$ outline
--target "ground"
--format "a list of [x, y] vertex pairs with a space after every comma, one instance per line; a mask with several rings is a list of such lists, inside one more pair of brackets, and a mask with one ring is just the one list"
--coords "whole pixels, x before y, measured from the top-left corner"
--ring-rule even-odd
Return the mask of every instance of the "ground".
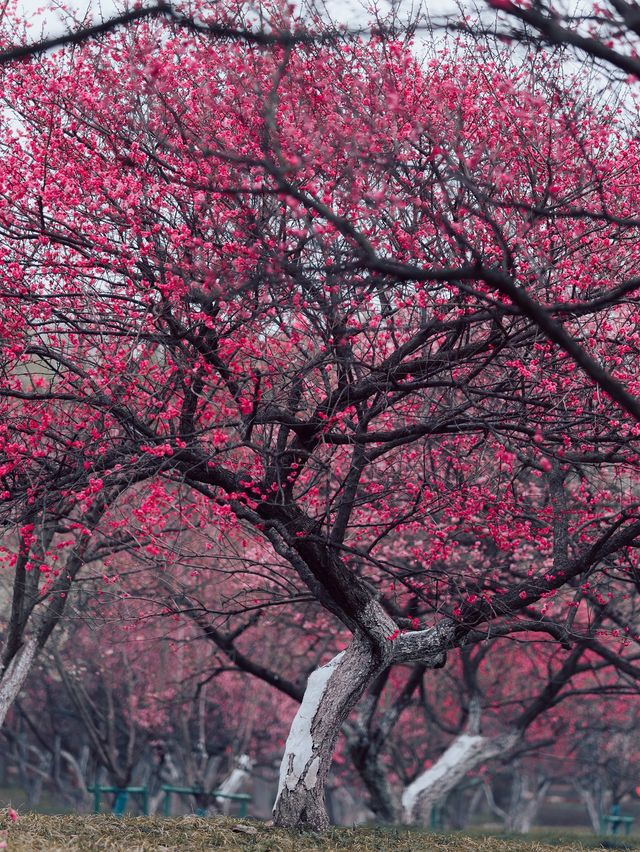
[[165, 819], [159, 817], [119, 819], [109, 816], [23, 814], [0, 835], [0, 843], [5, 840], [7, 852], [93, 852], [175, 852], [201, 852], [215, 850], [250, 850], [254, 852], [299, 852], [352, 850], [356, 852], [575, 852], [588, 849], [640, 849], [640, 841], [632, 839], [626, 844], [621, 841], [578, 834], [562, 838], [561, 834], [540, 836], [531, 840], [461, 835], [439, 835], [404, 829], [335, 829], [321, 835], [278, 830], [258, 822], [219, 818], [207, 819], [192, 817]]

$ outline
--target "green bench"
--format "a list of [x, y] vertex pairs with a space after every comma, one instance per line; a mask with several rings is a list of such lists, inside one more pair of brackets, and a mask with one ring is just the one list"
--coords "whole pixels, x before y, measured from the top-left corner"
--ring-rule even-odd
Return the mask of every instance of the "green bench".
[[129, 795], [137, 795], [142, 796], [142, 813], [148, 816], [148, 790], [146, 786], [131, 786], [123, 788], [105, 785], [96, 785], [88, 787], [88, 790], [94, 794], [94, 813], [100, 813], [101, 797], [103, 793], [107, 794], [111, 793], [115, 794], [112, 810], [112, 814], [118, 816], [122, 816], [125, 812], [129, 797]]
[[623, 816], [620, 812], [620, 805], [612, 805], [610, 814], [600, 816], [600, 828], [601, 834], [619, 835], [621, 827], [624, 827], [624, 836], [629, 836], [634, 819], [634, 817], [628, 816]]
[[[182, 787], [170, 785], [162, 785], [161, 789], [165, 794], [163, 805], [163, 814], [170, 817], [171, 799], [172, 794], [183, 796], [188, 795], [202, 795], [204, 791], [199, 787]], [[246, 817], [251, 797], [249, 794], [227, 794], [213, 790], [209, 795], [210, 799], [219, 798], [240, 802], [239, 817]], [[204, 815], [204, 809], [196, 808], [196, 815]]]
[[[113, 815], [118, 816], [124, 815], [130, 795], [137, 795], [142, 797], [142, 813], [146, 816], [149, 812], [149, 801], [148, 788], [144, 786], [131, 786], [123, 788], [106, 785], [95, 785], [87, 788], [94, 794], [93, 807], [94, 813], [100, 813], [101, 801], [102, 794], [114, 794], [114, 800], [111, 811]], [[170, 816], [172, 794], [183, 796], [188, 795], [198, 796], [205, 792], [199, 787], [184, 787], [169, 785], [162, 785], [161, 790], [165, 793], [162, 811], [164, 816]], [[227, 794], [216, 790], [208, 794], [211, 799], [225, 799], [239, 802], [239, 817], [246, 817], [251, 798], [250, 794]], [[196, 814], [203, 816], [204, 808], [196, 808]]]

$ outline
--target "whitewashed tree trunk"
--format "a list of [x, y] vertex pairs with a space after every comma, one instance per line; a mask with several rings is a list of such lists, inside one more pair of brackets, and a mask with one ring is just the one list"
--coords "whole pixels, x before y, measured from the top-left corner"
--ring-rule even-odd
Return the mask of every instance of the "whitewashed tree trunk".
[[458, 736], [437, 761], [434, 765], [417, 777], [405, 790], [402, 796], [403, 819], [404, 823], [422, 822], [427, 825], [432, 807], [458, 785], [468, 772], [514, 747], [520, 737], [519, 733], [513, 732], [495, 737], [489, 737], [465, 733]]
[[274, 809], [274, 821], [277, 826], [289, 827], [305, 825], [315, 830], [327, 829], [329, 822], [325, 806], [324, 789], [334, 749], [342, 724], [371, 681], [387, 662], [373, 656], [370, 645], [355, 639], [348, 648], [311, 674], [302, 703], [295, 717], [286, 743], [285, 752], [281, 766], [278, 793]]
[[[218, 792], [227, 795], [233, 795], [238, 793], [243, 786], [251, 780], [251, 771], [253, 767], [253, 762], [247, 754], [239, 756], [236, 766], [218, 788]], [[216, 802], [226, 816], [228, 815], [231, 805], [231, 800], [219, 797], [216, 797]]]
[[528, 773], [519, 773], [516, 767], [516, 772], [506, 824], [506, 829], [511, 832], [525, 834], [529, 832], [538, 813], [551, 783], [545, 776], [537, 776], [533, 782]]
[[0, 727], [2, 726], [9, 710], [16, 699], [25, 681], [31, 670], [38, 651], [38, 641], [36, 637], [31, 637], [22, 645], [7, 667], [0, 681]]
[[[168, 784], [175, 786], [181, 777], [180, 772], [174, 761], [173, 757], [170, 751], [166, 751], [162, 757], [160, 766], [158, 770], [158, 780], [164, 784]], [[163, 804], [166, 795], [161, 786], [157, 793], [149, 797], [149, 815], [152, 816], [158, 811]]]
[[281, 767], [278, 793], [274, 807], [274, 824], [284, 827], [309, 827], [316, 830], [328, 828], [329, 821], [325, 805], [324, 790], [337, 738], [349, 713], [378, 674], [393, 663], [420, 661], [431, 668], [441, 667], [446, 662], [446, 651], [456, 644], [456, 624], [446, 619], [432, 627], [422, 631], [399, 632], [396, 624], [375, 599], [370, 599], [358, 615], [367, 628], [354, 638], [349, 647], [311, 675], [300, 707], [290, 730]]
[[74, 755], [64, 749], [60, 749], [60, 758], [67, 763], [73, 779], [72, 794], [66, 793], [66, 795], [73, 801], [76, 811], [85, 812], [85, 806], [87, 806], [90, 800], [90, 794], [87, 785], [86, 775], [83, 772], [80, 763]]
[[506, 823], [507, 817], [507, 812], [497, 805], [490, 780], [486, 779], [483, 782], [482, 786], [490, 811], [501, 820]]
[[547, 779], [538, 786], [532, 793], [531, 797], [520, 810], [512, 824], [512, 830], [515, 832], [525, 834], [529, 833], [539, 812], [552, 781]]
[[601, 804], [602, 796], [597, 794], [591, 789], [584, 786], [578, 781], [574, 781], [573, 784], [586, 808], [594, 834], [599, 834], [600, 830], [600, 818], [602, 810]]

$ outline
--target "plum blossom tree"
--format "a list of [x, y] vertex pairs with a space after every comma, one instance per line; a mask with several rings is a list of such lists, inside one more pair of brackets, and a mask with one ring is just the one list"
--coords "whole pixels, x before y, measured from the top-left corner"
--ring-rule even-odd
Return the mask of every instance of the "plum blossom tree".
[[[638, 672], [619, 643], [617, 619], [603, 629], [604, 611], [591, 610], [588, 624], [573, 623], [572, 637], [576, 649], [567, 656], [565, 646], [538, 632], [523, 636], [513, 635], [510, 641], [485, 639], [478, 645], [467, 645], [451, 657], [445, 673], [434, 678], [422, 665], [386, 670], [374, 681], [342, 728], [341, 765], [351, 763], [367, 793], [367, 804], [378, 820], [398, 822], [403, 814], [406, 821], [430, 821], [431, 810], [455, 790], [465, 777], [497, 759], [514, 763], [511, 806], [502, 815], [512, 830], [527, 831], [552, 777], [541, 769], [535, 752], [561, 738], [562, 761], [572, 742], [566, 732], [576, 708], [564, 711], [564, 702], [581, 694], [586, 699], [620, 695], [620, 714], [624, 714], [636, 691], [634, 684]], [[311, 613], [303, 620], [293, 619], [288, 627], [281, 614], [275, 623], [268, 618], [242, 615], [235, 624], [226, 616], [227, 630], [216, 627], [220, 611], [215, 604], [205, 602], [209, 586], [205, 580], [199, 592], [180, 596], [175, 612], [187, 613], [202, 633], [233, 665], [300, 703], [305, 695], [299, 671], [313, 669], [318, 655], [318, 638], [326, 654], [335, 646], [325, 634], [332, 626]], [[528, 792], [519, 782], [529, 780], [529, 773], [516, 769], [517, 757], [532, 754], [521, 767], [532, 765], [540, 793], [523, 801]], [[276, 629], [283, 644], [295, 650], [296, 664], [291, 654], [283, 656], [267, 652]]]
[[[275, 819], [281, 825], [327, 826], [323, 790], [337, 736], [353, 707], [379, 676], [395, 663], [442, 668], [448, 651], [488, 635], [540, 629], [570, 644], [575, 610], [589, 594], [627, 599], [638, 567], [636, 358], [639, 316], [636, 298], [638, 142], [552, 76], [534, 55], [519, 69], [470, 55], [462, 45], [419, 63], [406, 44], [378, 34], [366, 40], [265, 44], [234, 39], [218, 42], [170, 22], [143, 20], [98, 42], [2, 69], [1, 185], [7, 202], [0, 214], [0, 290], [4, 311], [0, 412], [3, 431], [2, 512], [17, 525], [66, 501], [88, 511], [121, 483], [145, 482], [148, 503], [173, 489], [200, 495], [207, 524], [246, 524], [295, 580], [353, 637], [342, 651], [312, 673], [285, 748]], [[139, 515], [122, 528], [139, 537]]]

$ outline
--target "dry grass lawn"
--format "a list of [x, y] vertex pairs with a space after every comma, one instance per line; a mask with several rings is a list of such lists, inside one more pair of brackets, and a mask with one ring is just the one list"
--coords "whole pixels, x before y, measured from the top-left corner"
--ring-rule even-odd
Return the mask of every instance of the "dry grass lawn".
[[0, 848], [13, 852], [71, 852], [82, 851], [117, 852], [202, 852], [212, 850], [250, 850], [254, 852], [298, 852], [351, 850], [355, 852], [465, 852], [576, 852], [583, 849], [604, 848], [625, 848], [619, 840], [602, 846], [592, 841], [584, 844], [579, 840], [550, 845], [546, 842], [450, 835], [438, 835], [401, 829], [335, 829], [323, 834], [290, 832], [266, 826], [262, 823], [228, 818], [205, 819], [191, 816], [172, 819], [154, 818], [116, 818], [109, 816], [23, 814], [16, 823], [8, 824], [5, 817], [0, 828]]

